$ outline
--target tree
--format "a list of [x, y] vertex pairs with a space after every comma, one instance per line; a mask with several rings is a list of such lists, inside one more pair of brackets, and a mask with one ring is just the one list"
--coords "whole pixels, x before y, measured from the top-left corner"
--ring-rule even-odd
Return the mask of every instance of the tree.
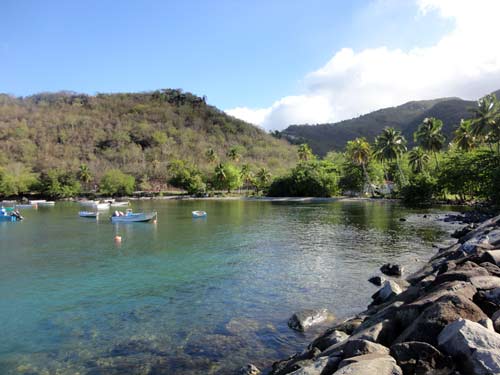
[[36, 186], [38, 181], [37, 179], [37, 175], [27, 168], [21, 163], [11, 163], [4, 167], [0, 167], [0, 196], [8, 197], [11, 196], [16, 196], [28, 192]]
[[383, 162], [386, 161], [395, 161], [401, 176], [401, 180], [404, 184], [406, 180], [400, 165], [400, 160], [402, 156], [407, 150], [407, 140], [402, 136], [400, 131], [396, 131], [394, 128], [386, 127], [380, 135], [376, 137], [375, 141], [374, 154], [377, 159]]
[[242, 165], [240, 172], [241, 177], [243, 184], [244, 187], [248, 186], [249, 182], [250, 184], [254, 177], [254, 176], [250, 166], [248, 163], [246, 163]]
[[467, 120], [461, 119], [460, 126], [454, 131], [455, 137], [453, 141], [457, 146], [460, 149], [465, 152], [468, 152], [475, 148], [477, 143], [476, 138], [473, 133], [472, 124], [472, 120]]
[[214, 184], [217, 188], [225, 190], [229, 193], [233, 190], [238, 189], [241, 185], [241, 178], [240, 171], [234, 166], [228, 163], [217, 165], [214, 172]]
[[62, 171], [62, 170], [53, 169], [41, 174], [40, 179], [40, 192], [45, 195], [52, 198], [68, 198], [77, 196], [81, 191], [81, 186], [74, 173]]
[[256, 181], [258, 184], [258, 190], [262, 190], [266, 187], [267, 187], [271, 179], [271, 174], [270, 172], [267, 168], [263, 167], [258, 170], [258, 171], [256, 175]]
[[84, 187], [88, 188], [89, 185], [92, 180], [92, 175], [87, 165], [85, 164], [81, 164], [79, 168], [78, 175], [77, 175], [79, 180], [84, 184]]
[[419, 143], [422, 148], [426, 151], [433, 152], [435, 157], [436, 162], [436, 166], [439, 168], [437, 156], [437, 152], [441, 150], [443, 146], [445, 141], [445, 137], [442, 133], [443, 124], [441, 120], [431, 117], [429, 118], [425, 118], [419, 126], [417, 130], [414, 134], [415, 141]]
[[346, 154], [348, 158], [352, 163], [361, 167], [363, 171], [365, 182], [369, 187], [369, 191], [373, 197], [373, 190], [371, 182], [366, 168], [371, 158], [372, 152], [370, 144], [366, 140], [365, 138], [357, 138], [352, 141], [348, 141], [346, 147]]
[[100, 192], [104, 194], [113, 196], [120, 195], [130, 195], [133, 193], [135, 185], [135, 178], [132, 176], [124, 173], [118, 169], [111, 169], [106, 172], [102, 178], [100, 184]]
[[241, 156], [239, 152], [239, 151], [238, 147], [234, 146], [229, 149], [226, 155], [229, 159], [237, 163], [239, 160]]
[[216, 153], [214, 149], [212, 148], [208, 148], [205, 153], [206, 158], [209, 163], [214, 163], [218, 158]]
[[415, 174], [420, 174], [425, 170], [427, 165], [429, 161], [429, 155], [420, 147], [415, 147], [408, 153], [408, 160], [410, 167]]
[[500, 156], [500, 104], [497, 99], [495, 94], [491, 94], [479, 99], [477, 108], [470, 109], [473, 115], [471, 130], [474, 136], [484, 139], [490, 146], [494, 143], [497, 143], [497, 152]]
[[299, 160], [303, 161], [307, 161], [313, 159], [314, 156], [310, 147], [308, 144], [304, 143], [299, 146], [298, 151]]

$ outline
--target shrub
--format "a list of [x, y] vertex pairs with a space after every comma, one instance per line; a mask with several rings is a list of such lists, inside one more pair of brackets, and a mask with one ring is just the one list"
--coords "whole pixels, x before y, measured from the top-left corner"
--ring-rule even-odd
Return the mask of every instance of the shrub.
[[113, 196], [120, 195], [129, 195], [133, 193], [135, 185], [135, 178], [132, 176], [124, 173], [118, 169], [111, 169], [105, 173], [101, 180], [100, 187], [100, 192], [104, 194]]
[[418, 174], [412, 176], [407, 184], [401, 188], [400, 195], [404, 203], [411, 206], [421, 206], [430, 205], [439, 191], [436, 179], [426, 174]]

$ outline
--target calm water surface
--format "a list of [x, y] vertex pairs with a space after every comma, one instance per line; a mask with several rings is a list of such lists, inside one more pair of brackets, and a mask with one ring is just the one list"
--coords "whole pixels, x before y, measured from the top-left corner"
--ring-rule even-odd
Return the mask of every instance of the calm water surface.
[[[293, 312], [305, 308], [327, 307], [336, 317], [346, 317], [363, 309], [376, 289], [365, 281], [386, 261], [402, 262], [415, 268], [431, 254], [431, 243], [442, 239], [452, 226], [421, 215], [430, 212], [435, 217], [439, 211], [412, 211], [387, 202], [346, 202], [303, 204], [244, 201], [149, 201], [132, 203], [134, 210], [158, 210], [158, 224], [110, 224], [107, 211], [99, 222], [78, 217], [79, 205], [71, 203], [61, 203], [52, 208], [22, 211], [27, 220], [19, 223], [0, 223], [0, 374], [226, 374], [249, 362], [264, 366], [299, 349], [319, 331], [312, 331], [304, 336], [287, 329], [286, 321]], [[191, 219], [191, 211], [199, 209], [208, 211], [208, 219]], [[123, 239], [121, 246], [115, 245], [113, 238], [118, 233]]]

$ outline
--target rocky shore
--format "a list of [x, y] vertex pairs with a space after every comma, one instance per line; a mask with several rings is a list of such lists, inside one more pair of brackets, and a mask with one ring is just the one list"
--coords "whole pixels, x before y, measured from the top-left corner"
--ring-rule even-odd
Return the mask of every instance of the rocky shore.
[[[437, 252], [422, 269], [404, 279], [397, 277], [383, 281], [381, 287], [372, 297], [373, 301], [364, 312], [331, 327], [309, 344], [306, 349], [261, 371], [252, 365], [241, 369], [240, 374], [303, 375], [339, 375], [354, 374], [358, 375], [469, 374], [500, 374], [500, 215], [476, 224], [471, 224], [455, 232], [456, 243]], [[322, 320], [316, 311], [301, 317], [309, 323]], [[294, 327], [308, 328], [299, 322], [301, 315], [297, 313], [291, 320]], [[386, 265], [385, 270], [395, 269], [393, 265]]]

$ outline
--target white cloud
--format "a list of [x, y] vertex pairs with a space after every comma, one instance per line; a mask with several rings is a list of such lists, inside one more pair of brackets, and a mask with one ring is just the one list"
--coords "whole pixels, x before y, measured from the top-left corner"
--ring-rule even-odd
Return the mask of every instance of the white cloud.
[[289, 96], [281, 99], [268, 108], [258, 109], [251, 109], [243, 107], [227, 110], [229, 114], [262, 126], [267, 129], [282, 129], [290, 124], [332, 122], [357, 116], [380, 108], [402, 104], [407, 101], [419, 99], [429, 99], [448, 96], [457, 96], [468, 99], [475, 99], [486, 93], [500, 88], [500, 43], [498, 43], [497, 20], [500, 13], [500, 0], [416, 0], [422, 14], [437, 11], [441, 17], [454, 19], [454, 28], [433, 46], [422, 48], [417, 47], [408, 51], [383, 47], [367, 49], [357, 52], [349, 48], [345, 48], [339, 51], [321, 68], [308, 74], [304, 79], [305, 92], [297, 96]]

